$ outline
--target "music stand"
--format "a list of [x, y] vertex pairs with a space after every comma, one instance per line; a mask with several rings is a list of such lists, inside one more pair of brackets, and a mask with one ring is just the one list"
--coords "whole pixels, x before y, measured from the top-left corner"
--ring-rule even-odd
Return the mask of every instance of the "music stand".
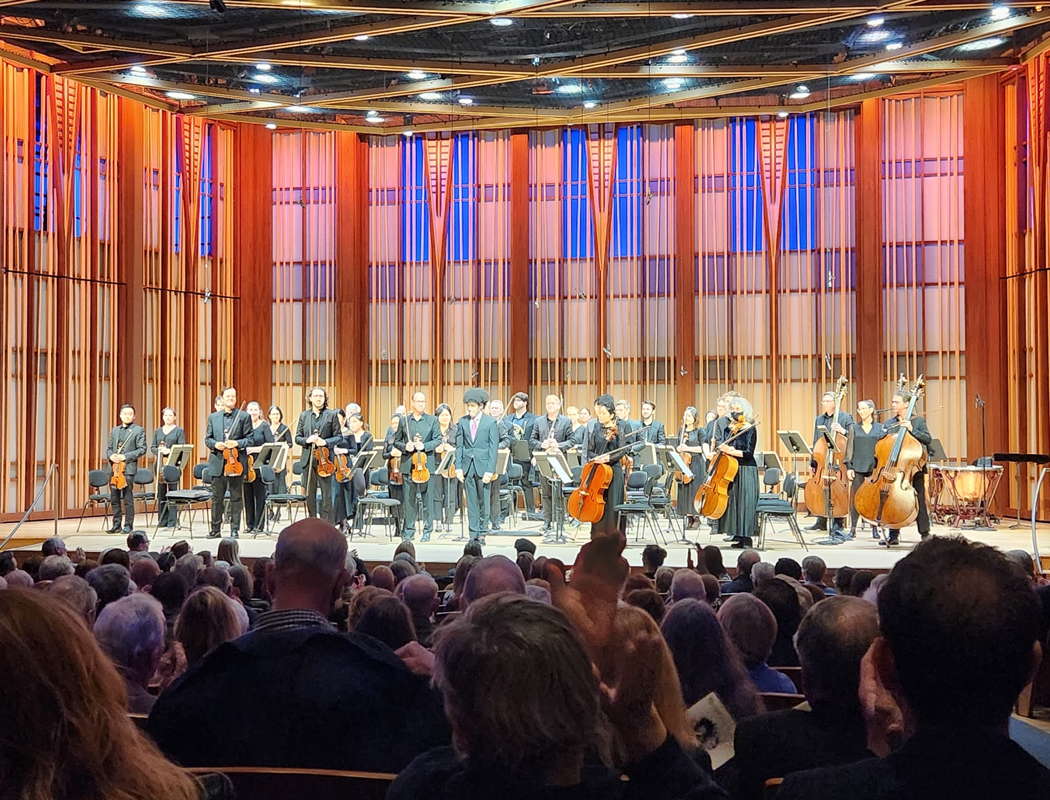
[[765, 470], [773, 468], [779, 469], [783, 474], [783, 467], [780, 459], [776, 452], [772, 451], [764, 451], [760, 453], [756, 453], [756, 461], [761, 469]]
[[268, 466], [273, 470], [275, 474], [281, 472], [285, 468], [287, 459], [288, 452], [290, 448], [288, 444], [283, 442], [263, 444], [260, 450], [256, 457], [255, 463], [256, 467], [263, 466]]
[[777, 430], [776, 433], [781, 442], [791, 455], [792, 458], [804, 458], [808, 461], [812, 454], [812, 450], [802, 437], [798, 431], [790, 430]]
[[[686, 463], [679, 452], [674, 448], [670, 447], [661, 451], [663, 456], [666, 469], [673, 471], [678, 471], [683, 473], [692, 474], [692, 469], [690, 465]], [[693, 454], [694, 457], [700, 457], [700, 454]]]
[[564, 494], [561, 487], [566, 483], [571, 482], [571, 475], [563, 458], [560, 458], [560, 454], [550, 454], [538, 452], [534, 456], [535, 462], [542, 479], [547, 481], [551, 487], [552, 516], [556, 524], [553, 541], [559, 543], [564, 543], [564, 538], [563, 514]]
[[582, 462], [580, 456], [579, 450], [575, 448], [564, 451], [565, 459], [571, 470], [582, 467]]
[[[185, 468], [193, 457], [194, 445], [188, 444], [176, 444], [171, 446], [169, 454], [158, 461], [161, 467], [156, 470], [154, 496], [157, 500], [156, 515], [156, 526], [153, 531], [159, 530], [160, 520], [159, 490], [161, 479], [162, 468], [168, 466], [174, 466], [178, 468], [180, 475], [179, 483], [175, 488], [179, 488]], [[146, 508], [148, 525], [148, 504]], [[166, 500], [165, 506], [169, 506]]]
[[[493, 506], [498, 510], [500, 501], [499, 492], [500, 478], [506, 474], [512, 455], [512, 450], [508, 448], [497, 449], [497, 456], [492, 481], [490, 481], [490, 516], [489, 523], [491, 527], [494, 514]], [[516, 531], [491, 528], [488, 534], [495, 535], [517, 535]], [[508, 518], [516, 512], [512, 501], [512, 506], [509, 510]], [[513, 502], [513, 493], [510, 498]]]
[[646, 442], [638, 453], [634, 457], [635, 466], [637, 467], [655, 464], [659, 463], [657, 455], [657, 447], [659, 446], [654, 443]]

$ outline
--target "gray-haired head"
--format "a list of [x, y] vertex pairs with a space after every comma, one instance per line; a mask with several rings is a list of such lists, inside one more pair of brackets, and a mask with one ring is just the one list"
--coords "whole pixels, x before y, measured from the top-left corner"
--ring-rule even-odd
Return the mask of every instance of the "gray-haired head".
[[43, 542], [41, 546], [41, 555], [46, 558], [52, 555], [64, 555], [68, 552], [64, 540], [59, 537], [50, 537]]
[[670, 590], [671, 603], [686, 599], [706, 600], [706, 590], [701, 575], [690, 569], [678, 569], [672, 578]]
[[90, 629], [95, 620], [98, 595], [85, 579], [74, 575], [65, 575], [55, 579], [46, 587], [46, 591], [67, 603], [84, 621]]
[[99, 614], [94, 626], [96, 639], [120, 671], [128, 680], [145, 687], [153, 675], [165, 645], [165, 621], [161, 604], [153, 597], [144, 593], [138, 593], [110, 602]]
[[751, 575], [754, 587], [756, 588], [766, 581], [774, 579], [775, 573], [774, 565], [768, 562], [760, 561], [753, 565], [751, 571]]
[[8, 588], [31, 588], [34, 584], [32, 576], [27, 572], [21, 569], [16, 569], [6, 574], [5, 579], [6, 579]]
[[119, 564], [105, 564], [90, 571], [86, 579], [90, 586], [96, 591], [98, 598], [98, 611], [100, 612], [109, 604], [129, 594], [132, 586], [129, 571], [123, 566]]
[[480, 559], [473, 565], [467, 578], [463, 593], [464, 608], [473, 602], [483, 597], [501, 592], [509, 592], [525, 595], [525, 580], [518, 565], [501, 554]]
[[75, 569], [70, 559], [64, 555], [49, 555], [42, 562], [38, 571], [38, 581], [50, 581], [68, 575], [73, 575]]

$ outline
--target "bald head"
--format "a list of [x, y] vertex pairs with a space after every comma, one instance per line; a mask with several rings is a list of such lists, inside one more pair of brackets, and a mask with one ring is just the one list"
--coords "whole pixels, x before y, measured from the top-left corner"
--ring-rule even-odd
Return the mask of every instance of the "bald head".
[[695, 599], [706, 602], [706, 590], [702, 577], [691, 569], [680, 569], [675, 572], [671, 582], [670, 593], [671, 601], [675, 602], [685, 599]]
[[275, 609], [311, 609], [327, 615], [340, 591], [347, 574], [345, 566], [347, 550], [346, 539], [333, 525], [321, 519], [307, 518], [291, 525], [282, 531], [277, 542], [272, 570], [272, 590]]
[[525, 582], [520, 568], [504, 556], [498, 555], [481, 559], [473, 565], [467, 578], [463, 594], [464, 608], [479, 598], [502, 592], [512, 592], [518, 594], [525, 594]]
[[761, 557], [758, 552], [752, 549], [746, 549], [739, 554], [737, 561], [737, 568], [739, 573], [738, 577], [743, 576], [750, 576], [754, 565], [760, 561]]
[[803, 673], [806, 698], [815, 709], [819, 706], [842, 713], [857, 711], [860, 662], [878, 633], [878, 620], [877, 611], [873, 604], [855, 597], [833, 596], [815, 604], [802, 620], [795, 636], [795, 643]]
[[393, 591], [396, 585], [395, 575], [388, 566], [381, 565], [372, 570], [371, 577], [371, 585], [377, 588]]
[[398, 585], [397, 590], [405, 604], [409, 609], [414, 617], [428, 617], [436, 609], [438, 590], [437, 583], [428, 575], [418, 574], [406, 578]]

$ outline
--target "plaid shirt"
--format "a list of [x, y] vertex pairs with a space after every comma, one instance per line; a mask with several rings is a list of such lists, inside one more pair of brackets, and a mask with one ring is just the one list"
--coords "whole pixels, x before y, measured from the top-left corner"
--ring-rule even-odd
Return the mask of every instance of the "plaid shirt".
[[291, 630], [308, 627], [323, 627], [332, 629], [336, 628], [328, 619], [314, 610], [304, 609], [290, 609], [265, 612], [258, 616], [253, 631], [280, 631]]

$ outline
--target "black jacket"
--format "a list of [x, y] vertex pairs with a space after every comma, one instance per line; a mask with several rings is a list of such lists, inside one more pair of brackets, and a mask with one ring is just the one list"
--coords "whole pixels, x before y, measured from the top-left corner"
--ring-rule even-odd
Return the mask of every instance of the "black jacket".
[[105, 454], [108, 462], [110, 456], [119, 453], [125, 456], [125, 473], [130, 487], [137, 470], [137, 463], [139, 458], [146, 453], [146, 442], [144, 430], [141, 426], [132, 422], [126, 429], [122, 424], [113, 428], [109, 437]]
[[246, 466], [246, 448], [255, 443], [250, 416], [243, 409], [235, 409], [228, 414], [224, 411], [214, 412], [207, 418], [205, 437], [205, 445], [209, 449], [208, 470], [212, 476], [222, 476], [224, 465], [223, 451], [215, 449], [216, 444], [228, 439], [237, 442], [239, 462]]
[[542, 444], [551, 434], [559, 444], [559, 449], [563, 451], [572, 446], [572, 423], [568, 417], [559, 414], [553, 423], [544, 415], [535, 419], [531, 428], [530, 451], [535, 452], [542, 451]]
[[256, 631], [219, 646], [179, 678], [157, 699], [147, 724], [151, 737], [170, 758], [186, 766], [247, 765], [397, 772], [422, 751], [448, 743], [451, 735], [438, 697], [425, 680], [411, 674], [389, 648], [371, 637], [315, 627], [280, 631]]
[[299, 463], [304, 469], [311, 458], [312, 446], [306, 441], [316, 432], [325, 441], [330, 450], [330, 457], [335, 456], [331, 449], [341, 444], [343, 438], [337, 413], [325, 408], [317, 418], [312, 408], [308, 408], [299, 414], [295, 436], [295, 443], [302, 447]]

